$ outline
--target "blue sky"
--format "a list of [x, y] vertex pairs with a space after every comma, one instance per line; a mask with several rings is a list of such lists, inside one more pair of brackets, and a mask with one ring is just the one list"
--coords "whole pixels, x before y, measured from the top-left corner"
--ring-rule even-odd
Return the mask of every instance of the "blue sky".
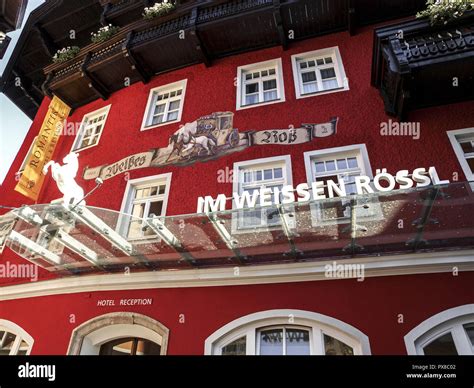
[[[2, 184], [6, 175], [22, 144], [31, 124], [31, 120], [25, 115], [4, 95], [0, 93], [0, 185]], [[0, 62], [0, 73], [3, 73], [5, 67], [8, 60], [21, 32], [21, 28], [8, 34], [12, 39], [4, 57]], [[24, 25], [30, 12], [44, 1], [42, 0], [29, 0], [23, 23]]]

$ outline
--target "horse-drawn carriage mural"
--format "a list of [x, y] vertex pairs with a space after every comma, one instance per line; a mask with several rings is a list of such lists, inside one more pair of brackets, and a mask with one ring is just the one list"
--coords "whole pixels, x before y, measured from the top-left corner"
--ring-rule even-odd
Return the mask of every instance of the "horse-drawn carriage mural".
[[240, 136], [238, 130], [233, 127], [233, 118], [234, 114], [231, 112], [217, 112], [210, 115], [204, 116], [193, 122], [184, 125], [169, 138], [169, 147], [159, 150], [158, 154], [153, 160], [152, 165], [175, 164], [187, 164], [199, 159], [211, 159], [217, 155], [240, 146], [245, 146], [245, 142], [240, 143], [244, 136]]
[[279, 145], [293, 145], [311, 141], [315, 138], [330, 136], [336, 133], [337, 118], [333, 118], [328, 122], [320, 124], [303, 124], [298, 128], [291, 127], [284, 129], [272, 129], [260, 131], [250, 130], [241, 133], [233, 126], [234, 112], [216, 112], [209, 115], [203, 116], [193, 122], [184, 124], [170, 136], [167, 147], [158, 148], [132, 155], [114, 163], [93, 167], [86, 167], [83, 176], [84, 180], [91, 180], [99, 177], [104, 180], [110, 179], [119, 174], [132, 170], [149, 167], [160, 167], [173, 164], [183, 166], [198, 162], [203, 162], [221, 157], [228, 154], [244, 150], [252, 146]]

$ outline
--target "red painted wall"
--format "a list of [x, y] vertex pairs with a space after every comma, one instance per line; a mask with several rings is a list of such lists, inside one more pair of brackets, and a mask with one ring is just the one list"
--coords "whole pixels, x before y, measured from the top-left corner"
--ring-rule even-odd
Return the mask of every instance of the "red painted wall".
[[[455, 276], [448, 274], [438, 274], [368, 278], [361, 282], [354, 280], [335, 280], [282, 284], [143, 290], [84, 293], [43, 297], [0, 302], [0, 317], [15, 322], [28, 332], [35, 340], [32, 355], [66, 354], [73, 328], [88, 320], [106, 313], [122, 311], [136, 312], [152, 317], [166, 326], [170, 331], [168, 354], [204, 354], [204, 340], [215, 331], [233, 320], [251, 313], [273, 309], [300, 309], [319, 313], [339, 319], [357, 328], [368, 336], [373, 354], [407, 354], [403, 338], [410, 330], [426, 319], [446, 309], [474, 302], [474, 292], [472, 288], [474, 272], [465, 272]], [[153, 306], [119, 307], [97, 307], [97, 300], [121, 298], [153, 298]], [[398, 314], [403, 314], [404, 323], [398, 323]], [[184, 314], [185, 322], [179, 323], [180, 314]], [[69, 322], [73, 314], [75, 322]]]
[[[310, 150], [366, 143], [373, 170], [385, 167], [391, 172], [435, 165], [442, 179], [451, 179], [455, 171], [461, 181], [465, 179], [445, 131], [474, 126], [474, 101], [410, 112], [409, 121], [421, 122], [421, 138], [380, 136], [380, 123], [388, 120], [379, 91], [370, 85], [372, 50], [372, 28], [365, 28], [352, 37], [346, 31], [295, 43], [285, 52], [279, 47], [244, 54], [215, 61], [212, 67], [197, 65], [154, 77], [149, 84], [137, 83], [112, 95], [107, 101], [97, 100], [73, 112], [70, 121], [80, 123], [84, 115], [106, 105], [113, 104], [99, 145], [80, 153], [80, 169], [112, 163], [132, 154], [167, 145], [169, 136], [178, 129], [179, 124], [173, 124], [142, 132], [140, 129], [150, 89], [184, 79], [188, 80], [181, 125], [215, 111], [235, 111], [236, 99], [235, 77], [239, 66], [282, 57], [286, 102], [235, 112], [234, 126], [241, 131], [296, 127], [303, 123], [321, 123], [336, 115], [340, 118], [337, 135], [296, 146], [256, 146], [213, 161], [181, 167], [149, 168], [130, 172], [131, 179], [169, 172], [173, 173], [167, 215], [195, 213], [198, 196], [231, 193], [231, 183], [218, 183], [217, 172], [221, 169], [232, 168], [234, 162], [266, 157], [291, 154], [294, 185], [306, 181], [303, 153]], [[120, 309], [94, 307], [97, 299], [112, 297], [154, 297], [154, 306], [132, 308], [160, 321], [171, 330], [169, 354], [202, 354], [204, 339], [221, 326], [243, 315], [267, 309], [284, 308], [304, 309], [321, 313], [343, 320], [369, 335], [373, 354], [405, 354], [403, 337], [410, 329], [430, 316], [451, 307], [474, 302], [473, 287], [474, 273], [461, 273], [457, 278], [444, 274], [371, 278], [362, 283], [346, 280], [286, 284], [113, 292], [65, 295], [0, 302], [0, 318], [10, 319], [21, 326], [35, 338], [34, 354], [65, 354], [73, 327], [95, 316]], [[290, 55], [333, 46], [339, 47], [350, 88], [346, 91], [296, 100]], [[0, 191], [0, 204], [14, 206], [32, 202], [13, 191], [16, 182], [14, 176], [40, 128], [50, 100], [45, 99]], [[127, 183], [123, 174], [107, 181], [102, 188], [89, 198], [88, 205], [119, 210]], [[46, 203], [61, 196], [53, 180], [48, 175], [39, 203]], [[59, 160], [69, 152], [74, 140], [74, 136], [63, 136], [58, 145], [54, 159]], [[6, 248], [0, 262], [25, 263]], [[95, 183], [77, 180], [87, 193]], [[53, 278], [52, 274], [40, 269], [40, 279]], [[16, 283], [17, 279], [0, 279], [2, 285]], [[186, 324], [178, 324], [178, 315], [186, 314]], [[399, 312], [405, 316], [405, 324], [396, 323]], [[69, 323], [70, 313], [76, 316], [76, 324]]]

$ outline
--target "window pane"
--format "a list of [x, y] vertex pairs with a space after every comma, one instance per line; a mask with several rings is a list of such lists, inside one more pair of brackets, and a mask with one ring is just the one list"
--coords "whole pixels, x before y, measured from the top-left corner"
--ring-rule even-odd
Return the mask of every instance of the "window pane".
[[327, 57], [326, 59], [325, 57], [325, 63], [328, 64], [333, 63], [333, 61], [331, 57]]
[[310, 355], [309, 332], [305, 330], [291, 329], [286, 329], [286, 355]]
[[233, 355], [231, 356], [240, 355], [246, 355], [246, 337], [243, 337], [236, 340], [222, 348], [222, 350], [221, 354], [224, 355]]
[[260, 332], [260, 355], [283, 355], [283, 329], [274, 329], [272, 330], [266, 330]]
[[277, 87], [276, 79], [272, 79], [274, 80], [268, 80], [263, 82], [263, 90], [266, 91], [276, 89]]
[[249, 94], [258, 93], [259, 89], [258, 87], [258, 83], [253, 83], [251, 84], [247, 84], [246, 87], [246, 94]]
[[338, 170], [342, 170], [347, 169], [347, 163], [346, 159], [338, 159], [337, 162], [337, 166]]
[[265, 170], [264, 171], [264, 179], [267, 180], [271, 180], [272, 178], [272, 169], [267, 169]]
[[348, 165], [348, 167], [351, 168], [356, 168], [358, 167], [357, 158], [349, 158], [347, 159]]
[[264, 101], [272, 101], [278, 99], [278, 95], [276, 90], [272, 91], [268, 91], [264, 92]]
[[153, 117], [152, 124], [153, 125], [159, 124], [163, 122], [164, 116], [162, 113], [161, 115], [160, 115]]
[[176, 111], [168, 113], [168, 116], [167, 121], [173, 121], [178, 119], [178, 111]]
[[321, 172], [325, 172], [325, 166], [324, 162], [316, 162], [315, 164], [316, 172], [321, 173]]
[[16, 338], [16, 335], [12, 333], [6, 332], [5, 331], [3, 335], [0, 339], [0, 356], [5, 355], [9, 355], [10, 352], [12, 348], [14, 342]]
[[453, 338], [451, 333], [449, 332], [436, 339], [427, 345], [423, 349], [425, 355], [457, 355], [457, 351], [454, 342]]
[[321, 69], [321, 77], [324, 81], [324, 79], [335, 78], [336, 76], [334, 68], [329, 68], [325, 69]]
[[164, 112], [165, 110], [165, 105], [167, 104], [160, 104], [155, 107], [154, 115], [157, 115]]
[[316, 73], [313, 71], [309, 72], [306, 72], [301, 74], [303, 83], [312, 82], [317, 80]]
[[316, 82], [312, 83], [307, 83], [303, 84], [303, 94], [305, 94], [314, 93], [318, 91], [317, 84]]
[[275, 168], [274, 171], [274, 177], [275, 179], [282, 178], [283, 176], [282, 168]]
[[247, 96], [246, 95], [245, 104], [248, 105], [255, 104], [259, 102], [259, 99], [258, 94], [253, 95]]
[[179, 109], [180, 105], [180, 100], [175, 101], [171, 102], [169, 106], [169, 110], [175, 110]]
[[259, 170], [255, 172], [255, 180], [257, 181], [261, 181], [263, 178], [262, 170]]
[[324, 333], [324, 338], [325, 354], [328, 355], [353, 355], [353, 350], [351, 347], [344, 343], [332, 337], [325, 334]]
[[162, 214], [163, 202], [161, 201], [157, 201], [155, 202], [151, 202], [148, 216], [154, 215], [159, 216], [163, 215]]
[[338, 88], [338, 84], [336, 79], [333, 79], [329, 80], [323, 80], [323, 82], [322, 82], [324, 90], [327, 90], [334, 89]]
[[468, 336], [471, 342], [472, 346], [474, 346], [474, 323], [470, 323], [466, 325], [464, 325], [464, 329], [465, 329]]
[[462, 149], [465, 154], [468, 153], [474, 153], [474, 141], [468, 141], [464, 142], [465, 141], [461, 142], [460, 141], [460, 145]]
[[26, 355], [29, 348], [29, 345], [25, 342], [27, 341], [22, 340], [20, 346], [19, 351], [18, 349], [17, 355], [21, 356]]
[[317, 65], [324, 65], [324, 60], [322, 59], [317, 59]]
[[333, 160], [329, 161], [324, 162], [326, 163], [326, 170], [329, 171], [334, 171], [336, 169], [335, 165], [335, 161]]
[[472, 158], [468, 158], [466, 159], [469, 166], [471, 170], [471, 172], [473, 172], [474, 174], [474, 157]]
[[138, 356], [145, 355], [160, 355], [161, 349], [161, 347], [157, 344], [151, 341], [146, 340], [142, 339], [139, 339], [137, 344], [136, 353], [134, 353]]

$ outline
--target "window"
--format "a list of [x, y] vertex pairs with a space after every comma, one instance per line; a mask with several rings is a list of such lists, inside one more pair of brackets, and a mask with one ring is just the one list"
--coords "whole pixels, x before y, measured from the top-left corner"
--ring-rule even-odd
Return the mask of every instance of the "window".
[[148, 340], [141, 338], [121, 338], [121, 339], [110, 341], [105, 343], [100, 346], [100, 355], [130, 355], [134, 356], [151, 355], [160, 355], [161, 349], [160, 345]]
[[171, 178], [171, 173], [128, 181], [121, 212], [132, 216], [124, 218], [119, 222], [121, 234], [125, 236], [130, 240], [134, 240], [156, 238], [156, 234], [151, 229], [146, 227], [145, 219], [151, 215], [162, 216], [166, 215], [166, 210]]
[[302, 98], [336, 91], [349, 90], [348, 84], [338, 47], [325, 49], [294, 55], [292, 57], [292, 63], [296, 94], [297, 98]]
[[474, 181], [474, 128], [466, 128], [468, 129], [455, 130], [447, 132], [452, 145], [463, 171], [468, 181]]
[[187, 82], [187, 80], [177, 82], [152, 89], [150, 93], [146, 110], [141, 129], [146, 130], [163, 125], [181, 121], [181, 117], [183, 108]]
[[[351, 326], [336, 319], [312, 312], [297, 310], [271, 310], [252, 314], [238, 319], [218, 330], [207, 339], [205, 345], [205, 354], [222, 355], [353, 355], [370, 354], [370, 348], [367, 336]], [[293, 323], [288, 325], [288, 317], [292, 317]]]
[[[234, 173], [237, 178], [234, 182], [234, 191], [240, 195], [247, 191], [251, 197], [265, 188], [270, 189], [274, 197], [275, 188], [280, 190], [283, 186], [292, 184], [291, 167], [291, 160], [289, 155], [286, 156], [274, 157], [262, 159], [240, 162], [234, 164]], [[259, 208], [259, 199], [257, 199], [257, 209], [251, 211], [243, 210], [238, 218], [237, 229], [242, 229], [258, 227], [276, 226], [280, 224], [280, 216], [275, 210], [275, 206]]]
[[24, 171], [26, 167], [27, 162], [32, 153], [34, 145], [35, 145], [37, 138], [38, 137], [35, 137], [29, 148], [27, 153], [17, 173], [17, 176], [21, 176], [21, 175]]
[[405, 337], [405, 342], [407, 349], [409, 355], [474, 355], [474, 304], [470, 304], [446, 310], [426, 320], [409, 332]]
[[[328, 197], [327, 181], [331, 180], [337, 183], [340, 179], [344, 181], [347, 195], [356, 194], [355, 177], [365, 175], [372, 178], [372, 170], [370, 164], [365, 144], [355, 145], [307, 152], [304, 154], [307, 178], [310, 188], [312, 182], [319, 181], [324, 182], [324, 193]], [[313, 209], [313, 214], [318, 223], [325, 222], [331, 223], [336, 222], [344, 223], [349, 221], [351, 208], [345, 206], [349, 200], [337, 201], [333, 200], [324, 202]], [[356, 216], [377, 218], [381, 216], [381, 209], [375, 198], [368, 198], [364, 204], [360, 203], [356, 211]]]
[[166, 327], [159, 322], [147, 316], [138, 313], [122, 312], [116, 312], [103, 315], [92, 319], [80, 325], [73, 331], [67, 355], [166, 355], [169, 331]]
[[33, 343], [32, 337], [28, 334], [20, 327], [12, 322], [0, 319], [0, 356], [17, 355], [17, 356], [28, 355], [30, 354]]
[[98, 144], [104, 128], [111, 105], [105, 107], [91, 113], [85, 115], [82, 121], [80, 128], [73, 145], [72, 151], [77, 152], [90, 148]]
[[244, 109], [260, 105], [270, 104], [285, 101], [284, 86], [282, 72], [282, 64], [281, 59], [278, 59], [240, 67], [239, 66], [237, 77], [237, 110]]

